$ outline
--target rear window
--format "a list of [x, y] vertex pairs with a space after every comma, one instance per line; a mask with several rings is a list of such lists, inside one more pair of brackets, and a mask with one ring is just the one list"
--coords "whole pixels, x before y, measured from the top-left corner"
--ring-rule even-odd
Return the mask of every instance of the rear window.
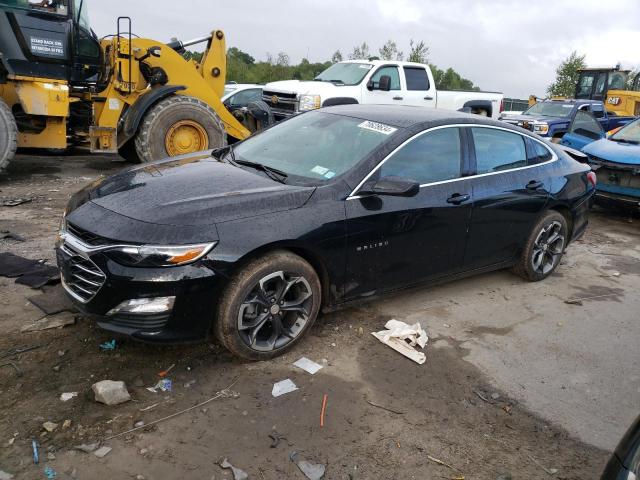
[[528, 165], [533, 165], [549, 161], [553, 158], [551, 152], [545, 146], [538, 142], [533, 140], [528, 140], [528, 150], [527, 161]]
[[424, 68], [414, 67], [404, 67], [404, 71], [406, 79], [407, 85], [407, 90], [422, 91], [430, 90], [429, 82], [426, 70]]
[[476, 167], [477, 174], [482, 174], [522, 167], [527, 165], [527, 158], [524, 139], [520, 134], [505, 131], [492, 128], [483, 128], [475, 127], [471, 129], [475, 148], [476, 160]]

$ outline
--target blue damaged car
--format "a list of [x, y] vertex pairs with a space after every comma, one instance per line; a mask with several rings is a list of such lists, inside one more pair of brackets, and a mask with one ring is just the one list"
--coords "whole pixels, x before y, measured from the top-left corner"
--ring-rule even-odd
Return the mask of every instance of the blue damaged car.
[[576, 114], [567, 132], [561, 140], [561, 144], [581, 151], [587, 155], [587, 160], [597, 175], [598, 180], [595, 199], [597, 203], [624, 206], [640, 212], [640, 118], [624, 126], [611, 135], [607, 135], [598, 121], [588, 112], [581, 111]]

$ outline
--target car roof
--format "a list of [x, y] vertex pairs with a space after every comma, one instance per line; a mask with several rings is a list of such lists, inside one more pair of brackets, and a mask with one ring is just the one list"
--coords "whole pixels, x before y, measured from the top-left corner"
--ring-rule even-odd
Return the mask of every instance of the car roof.
[[485, 117], [456, 111], [417, 106], [349, 104], [322, 108], [323, 112], [348, 116], [401, 128], [408, 128], [419, 125], [426, 127], [446, 124], [461, 123], [478, 124], [496, 126], [517, 131], [521, 131], [517, 127]]
[[424, 68], [427, 65], [420, 63], [413, 62], [394, 60], [383, 60], [377, 59], [373, 60], [365, 59], [357, 59], [353, 60], [345, 60], [338, 63], [353, 63], [368, 64], [376, 66], [390, 64], [394, 65], [407, 66], [415, 66]]
[[225, 88], [234, 88], [238, 90], [250, 88], [255, 88], [259, 87], [260, 88], [264, 87], [264, 85], [256, 84], [245, 84], [231, 83], [227, 83], [226, 85], [225, 83]]

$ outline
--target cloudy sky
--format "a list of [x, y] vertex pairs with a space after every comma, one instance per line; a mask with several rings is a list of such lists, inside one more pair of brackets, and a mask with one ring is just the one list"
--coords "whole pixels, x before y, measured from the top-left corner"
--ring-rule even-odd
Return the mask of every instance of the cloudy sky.
[[430, 61], [441, 68], [450, 66], [484, 89], [503, 91], [506, 96], [525, 98], [531, 93], [543, 95], [547, 85], [552, 82], [557, 64], [573, 50], [585, 54], [588, 66], [612, 66], [619, 62], [626, 68], [640, 67], [640, 0], [617, 0], [613, 2], [598, 0], [321, 0], [191, 0], [173, 1], [89, 0], [93, 27], [99, 36], [114, 33], [117, 15], [132, 16], [134, 34], [165, 41], [174, 36], [184, 40], [200, 36], [219, 28], [225, 30], [228, 46], [235, 46], [259, 59], [265, 59], [268, 53], [286, 52], [295, 64], [308, 54], [310, 61], [325, 61], [338, 49], [346, 56], [356, 44], [366, 41], [374, 52], [389, 39], [393, 39], [402, 51], [409, 52], [409, 39], [422, 40], [430, 47]]

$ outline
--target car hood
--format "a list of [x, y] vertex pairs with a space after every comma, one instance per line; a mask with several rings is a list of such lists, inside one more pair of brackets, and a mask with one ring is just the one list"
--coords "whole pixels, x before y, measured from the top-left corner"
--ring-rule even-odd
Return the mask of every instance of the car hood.
[[569, 121], [569, 118], [555, 117], [542, 116], [528, 115], [508, 115], [501, 119], [511, 123], [526, 121], [530, 123], [537, 122], [548, 123], [562, 121]]
[[164, 160], [125, 170], [100, 182], [89, 191], [87, 197], [94, 204], [124, 216], [149, 223], [168, 225], [207, 225], [280, 211], [298, 208], [306, 202], [314, 191], [314, 187], [302, 187], [280, 184], [252, 170], [237, 167], [215, 160], [207, 152]]
[[337, 86], [330, 82], [316, 81], [285, 80], [287, 81], [278, 81], [269, 83], [265, 85], [264, 90], [266, 92], [277, 92], [303, 94], [311, 94], [324, 96], [333, 94], [342, 86]]
[[602, 139], [591, 143], [583, 148], [583, 152], [590, 156], [596, 157], [605, 161], [629, 165], [640, 165], [640, 145], [621, 143], [607, 139]]

